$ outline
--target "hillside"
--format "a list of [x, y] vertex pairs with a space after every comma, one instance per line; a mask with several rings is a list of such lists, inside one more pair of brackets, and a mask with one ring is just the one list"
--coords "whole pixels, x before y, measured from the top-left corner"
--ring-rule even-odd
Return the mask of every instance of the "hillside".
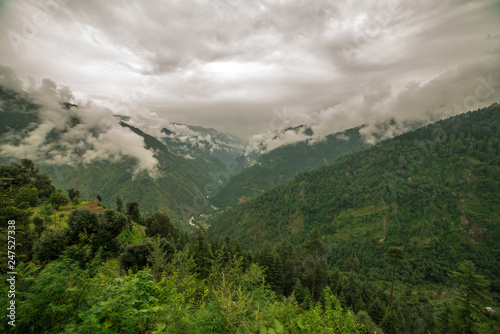
[[182, 155], [187, 155], [194, 158], [216, 158], [220, 160], [225, 164], [241, 154], [245, 146], [245, 142], [240, 139], [222, 133], [214, 129], [177, 123], [170, 123], [170, 129], [164, 128], [162, 130], [163, 137], [162, 138], [163, 143], [170, 149]]
[[[0, 158], [0, 163], [5, 164], [20, 161], [16, 156], [29, 154], [43, 172], [48, 174], [57, 188], [64, 189], [75, 188], [81, 191], [83, 198], [95, 198], [99, 193], [103, 198], [103, 204], [114, 206], [116, 197], [120, 197], [125, 201], [137, 201], [144, 214], [161, 210], [169, 213], [176, 223], [183, 222], [187, 224], [189, 208], [193, 206], [193, 199], [203, 197], [203, 186], [213, 181], [210, 172], [224, 170], [225, 166], [222, 161], [214, 157], [205, 157], [197, 159], [187, 159], [173, 152], [162, 142], [138, 129], [112, 117], [106, 119], [104, 114], [97, 125], [89, 125], [84, 122], [92, 123], [92, 110], [57, 101], [57, 96], [43, 97], [51, 103], [45, 105], [34, 103], [34, 97], [23, 91], [19, 92], [0, 87], [0, 148], [9, 148]], [[111, 143], [105, 139], [111, 133], [117, 134], [124, 139], [130, 139], [134, 135], [132, 144], [139, 143], [137, 148], [130, 148], [131, 155], [123, 151], [129, 148], [118, 141]], [[157, 173], [152, 177], [149, 170], [138, 170], [143, 153], [151, 160], [157, 161]], [[91, 161], [83, 161], [89, 156], [93, 157]], [[74, 135], [81, 135], [81, 139], [74, 139]], [[32, 136], [38, 140], [26, 139]], [[106, 151], [108, 144], [112, 149]]]
[[[463, 259], [473, 260], [491, 278], [494, 291], [500, 292], [500, 233], [500, 106], [495, 104], [490, 107], [443, 120], [378, 144], [370, 149], [349, 155], [326, 166], [304, 173], [256, 198], [223, 213], [212, 222], [210, 229], [214, 235], [226, 235], [240, 241], [247, 248], [254, 249], [268, 242], [289, 240], [293, 243], [302, 243], [313, 228], [317, 229], [331, 247], [328, 256], [330, 264], [339, 265], [347, 257], [353, 254], [359, 257], [366, 269], [382, 266], [383, 253], [389, 245], [403, 246], [412, 255], [406, 268], [413, 271], [414, 282], [446, 282], [446, 271]], [[380, 276], [372, 270], [369, 277], [374, 279]]]
[[186, 208], [192, 207], [194, 198], [201, 198], [204, 184], [212, 182], [208, 172], [225, 168], [217, 158], [196, 160], [186, 159], [170, 152], [162, 143], [138, 129], [121, 122], [122, 126], [128, 128], [144, 138], [146, 148], [154, 151], [156, 158], [159, 162], [158, 166], [159, 174], [158, 178], [153, 178], [145, 172], [141, 172], [135, 175], [131, 167], [135, 162], [131, 159], [124, 158], [118, 163], [100, 162], [75, 167], [39, 164], [41, 170], [51, 177], [55, 186], [64, 189], [73, 187], [80, 190], [84, 197], [95, 198], [99, 193], [103, 198], [103, 204], [115, 206], [115, 197], [120, 197], [126, 201], [137, 201], [142, 212], [149, 213], [164, 211], [171, 215], [176, 223], [182, 222], [187, 223], [189, 213], [185, 213]]
[[[496, 333], [500, 327], [496, 313], [499, 304], [485, 295], [492, 291], [495, 298], [495, 281], [491, 291], [483, 277], [477, 274], [473, 262], [464, 261], [450, 268], [450, 277], [457, 279], [450, 283], [446, 277], [439, 277], [437, 284], [426, 286], [422, 276], [422, 266], [413, 262], [419, 251], [405, 245], [401, 263], [394, 265], [389, 254], [401, 248], [391, 246], [385, 256], [380, 256], [375, 266], [366, 245], [353, 243], [349, 253], [341, 243], [325, 242], [315, 228], [304, 243], [298, 246], [285, 241], [271, 246], [267, 244], [254, 253], [245, 252], [237, 241], [224, 237], [215, 237], [201, 229], [189, 235], [173, 226], [168, 216], [158, 212], [142, 220], [129, 210], [125, 213], [100, 206], [94, 201], [69, 204], [69, 199], [53, 187], [50, 179], [26, 158], [20, 165], [0, 166], [0, 198], [1, 238], [6, 244], [15, 223], [16, 235], [16, 252], [14, 256], [5, 249], [0, 252], [4, 265], [3, 280], [12, 278], [7, 271], [16, 270], [16, 297], [8, 294], [8, 284], [4, 284], [0, 304], [7, 308], [15, 298], [16, 323], [3, 321], [0, 325], [3, 332], [24, 333], [60, 332], [83, 333], [119, 332], [142, 333], [258, 333], [425, 333], [458, 332], [464, 325], [473, 328], [472, 333]], [[484, 270], [485, 262], [495, 265], [495, 253], [483, 253], [479, 271], [494, 275], [494, 271]], [[474, 304], [465, 314], [470, 320], [463, 325], [463, 294], [472, 295]], [[389, 292], [390, 272], [398, 266], [395, 293]], [[458, 256], [441, 247], [440, 251], [449, 259]], [[467, 292], [473, 284], [475, 289], [473, 295]], [[333, 254], [340, 260], [332, 265]]]
[[234, 205], [257, 196], [270, 189], [305, 171], [322, 166], [350, 153], [370, 147], [370, 145], [365, 143], [359, 133], [359, 127], [338, 133], [328, 135], [323, 141], [312, 143], [305, 141], [279, 147], [258, 157], [257, 162], [229, 180], [228, 185], [222, 188], [218, 194], [211, 199], [211, 203], [218, 207], [225, 207]]
[[2, 87], [0, 84], [0, 102], [1, 100], [0, 109], [0, 136], [8, 133], [13, 132], [27, 128], [31, 124], [39, 120], [36, 113], [40, 106], [33, 102], [25, 92], [24, 94]]

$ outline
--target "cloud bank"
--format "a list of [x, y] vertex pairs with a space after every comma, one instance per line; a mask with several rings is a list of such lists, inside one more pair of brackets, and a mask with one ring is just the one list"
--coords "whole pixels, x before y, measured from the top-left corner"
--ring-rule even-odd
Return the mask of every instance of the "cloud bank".
[[[399, 92], [395, 92], [386, 81], [380, 80], [358, 97], [340, 103], [331, 107], [311, 112], [291, 111], [287, 113], [275, 113], [274, 122], [270, 122], [270, 127], [251, 138], [247, 153], [265, 153], [279, 146], [307, 140], [311, 143], [321, 140], [328, 134], [363, 125], [360, 132], [367, 142], [373, 144], [377, 141], [390, 138], [403, 133], [417, 126], [422, 126], [435, 121], [469, 111], [478, 109], [500, 101], [500, 47], [489, 53], [484, 53], [482, 62], [474, 63], [466, 63], [444, 72], [426, 83], [410, 82]], [[285, 130], [298, 124], [305, 124], [298, 131]], [[304, 129], [311, 129], [313, 136], [307, 134]]]
[[[133, 169], [134, 174], [144, 170], [152, 176], [157, 174], [157, 161], [153, 152], [145, 148], [143, 138], [134, 133], [129, 129], [121, 126], [111, 110], [101, 107], [90, 101], [84, 104], [78, 103], [79, 107], [65, 107], [63, 103], [71, 103], [76, 102], [70, 89], [66, 87], [58, 87], [56, 83], [49, 79], [45, 79], [39, 84], [33, 82], [26, 90], [17, 90], [21, 94], [29, 94], [23, 96], [31, 98], [33, 102], [40, 106], [38, 110], [38, 123], [21, 132], [7, 134], [4, 141], [0, 147], [0, 154], [4, 157], [19, 159], [28, 158], [40, 163], [73, 166], [101, 161], [118, 162], [125, 157], [134, 159], [137, 163]], [[3, 67], [0, 76], [0, 85], [14, 89], [22, 88], [15, 79], [14, 70]]]
[[[161, 136], [162, 122], [202, 125], [244, 138], [260, 134], [251, 141], [269, 149], [279, 144], [274, 139], [277, 131], [303, 124], [309, 125], [318, 141], [325, 134], [364, 124], [367, 141], [377, 139], [370, 132], [388, 127], [382, 136], [390, 136], [405, 130], [410, 121], [428, 121], [455, 113], [455, 103], [472, 107], [497, 100], [498, 88], [489, 97], [464, 100], [467, 96], [474, 96], [479, 77], [498, 82], [498, 57], [500, 42], [500, 6], [498, 1], [484, 0], [351, 1], [311, 0], [280, 1], [268, 0], [194, 0], [161, 2], [150, 0], [138, 2], [128, 0], [88, 1], [65, 0], [39, 1], [12, 1], [2, 9], [0, 24], [0, 63], [17, 69], [26, 85], [31, 77], [37, 80], [46, 77], [71, 88], [76, 99], [90, 99], [113, 110], [120, 103], [139, 119], [144, 108], [154, 115], [144, 115], [153, 120], [149, 132]], [[308, 135], [286, 131], [277, 137], [284, 143], [293, 142]], [[293, 118], [282, 119], [286, 110], [294, 113]], [[480, 89], [480, 96], [486, 96], [484, 89]], [[395, 122], [379, 124], [391, 119]]]

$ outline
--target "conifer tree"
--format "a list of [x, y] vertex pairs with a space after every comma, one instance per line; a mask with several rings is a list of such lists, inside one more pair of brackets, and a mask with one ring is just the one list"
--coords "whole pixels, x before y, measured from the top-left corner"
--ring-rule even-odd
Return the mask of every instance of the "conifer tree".
[[383, 303], [382, 303], [378, 297], [376, 297], [369, 306], [368, 309], [368, 313], [373, 320], [376, 324], [380, 324], [386, 312], [386, 310]]
[[344, 280], [343, 276], [338, 267], [336, 267], [334, 271], [330, 273], [329, 281], [330, 289], [335, 295], [339, 295], [340, 293], [343, 289], [343, 280]]
[[385, 334], [396, 334], [400, 332], [399, 327], [401, 323], [400, 319], [396, 310], [389, 308], [388, 309], [387, 313], [380, 324], [380, 326], [383, 330]]
[[354, 275], [354, 271], [358, 271], [359, 269], [359, 260], [356, 258], [352, 257], [347, 260], [346, 266], [350, 271], [350, 284], [349, 288], [350, 288], [349, 294], [351, 304], [354, 304], [353, 299], [353, 295]]
[[160, 237], [152, 238], [148, 246], [150, 254], [148, 259], [151, 264], [152, 273], [155, 280], [158, 283], [161, 279], [162, 275], [166, 268], [167, 264], [167, 258], [164, 249], [163, 250]]
[[390, 263], [393, 267], [392, 281], [391, 288], [390, 296], [389, 300], [388, 307], [390, 307], [392, 302], [393, 297], [394, 285], [395, 279], [396, 269], [399, 263], [403, 261], [405, 257], [404, 256], [403, 250], [401, 247], [397, 247], [391, 246], [386, 253], [386, 257], [388, 258]]
[[472, 261], [463, 261], [458, 265], [459, 272], [450, 272], [450, 276], [458, 281], [459, 286], [458, 293], [458, 303], [459, 319], [462, 319], [462, 334], [471, 333], [471, 328], [474, 322], [478, 320], [478, 311], [482, 309], [485, 302], [489, 299], [486, 295], [488, 289], [489, 283], [484, 277], [484, 276], [476, 274], [476, 267]]
[[116, 210], [119, 212], [123, 212], [123, 202], [121, 198], [122, 197], [117, 196], [116, 199]]
[[317, 258], [325, 253], [324, 243], [317, 229], [313, 229], [309, 236], [308, 240], [304, 246], [310, 253], [313, 257], [313, 273], [312, 288], [311, 296], [313, 303], [315, 300], [315, 290], [316, 280], [317, 262]]
[[285, 296], [289, 296], [292, 292], [296, 277], [296, 264], [294, 258], [294, 249], [292, 244], [288, 241], [284, 241], [279, 244], [277, 248], [278, 254], [278, 259], [280, 263], [282, 270], [282, 284], [283, 292]]
[[210, 264], [211, 260], [209, 246], [206, 239], [206, 234], [204, 230], [200, 227], [193, 238], [194, 246], [193, 253], [194, 251], [194, 258], [196, 265], [196, 269], [199, 274], [201, 278], [206, 278], [210, 272]]
[[138, 202], [134, 201], [135, 202], [128, 202], [126, 203], [127, 211], [127, 216], [129, 216], [133, 221], [137, 223], [141, 223], [141, 216]]
[[446, 334], [453, 332], [454, 314], [454, 307], [452, 301], [446, 298], [440, 306], [437, 315], [437, 329], [439, 333]]
[[257, 263], [265, 269], [266, 282], [275, 290], [280, 290], [280, 280], [282, 272], [282, 268], [280, 271], [280, 264], [279, 260], [275, 256], [270, 244], [266, 243], [262, 249], [257, 256]]

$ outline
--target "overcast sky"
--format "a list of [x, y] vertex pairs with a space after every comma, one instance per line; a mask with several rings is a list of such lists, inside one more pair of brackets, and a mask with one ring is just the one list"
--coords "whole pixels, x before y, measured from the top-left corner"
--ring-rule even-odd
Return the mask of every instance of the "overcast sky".
[[122, 114], [155, 114], [165, 120], [212, 127], [244, 138], [282, 126], [316, 122], [317, 131], [330, 132], [391, 117], [421, 120], [456, 114], [461, 110], [487, 105], [499, 100], [500, 91], [500, 0], [465, 1], [455, 0], [372, 1], [282, 0], [167, 0], [163, 1], [31, 0], [7, 1], [0, 1], [0, 64], [14, 68], [27, 86], [31, 80], [38, 83], [47, 78], [70, 88], [77, 101], [91, 100]]

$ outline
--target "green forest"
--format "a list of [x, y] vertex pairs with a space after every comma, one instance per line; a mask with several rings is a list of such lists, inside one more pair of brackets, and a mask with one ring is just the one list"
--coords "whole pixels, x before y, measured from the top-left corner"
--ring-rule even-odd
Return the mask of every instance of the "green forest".
[[[225, 168], [223, 163], [219, 159], [212, 157], [205, 157], [196, 161], [184, 158], [170, 151], [168, 147], [157, 139], [132, 126], [121, 121], [120, 125], [125, 131], [129, 130], [141, 137], [144, 141], [145, 148], [153, 150], [159, 166], [157, 178], [153, 178], [144, 171], [134, 174], [134, 166], [137, 162], [136, 159], [127, 156], [117, 161], [94, 161], [90, 163], [77, 162], [73, 165], [46, 163], [55, 157], [47, 152], [43, 162], [37, 164], [38, 168], [50, 177], [54, 186], [64, 189], [75, 188], [79, 190], [83, 196], [94, 197], [100, 194], [104, 203], [109, 205], [113, 204], [116, 197], [126, 198], [131, 201], [137, 201], [141, 206], [144, 212], [149, 214], [159, 211], [166, 211], [176, 223], [184, 219], [185, 208], [193, 205], [193, 198], [203, 198], [203, 186], [212, 181], [209, 172], [217, 172]], [[2, 106], [0, 121], [0, 145], [19, 145], [20, 137], [13, 135], [17, 132], [23, 133], [36, 127], [40, 121], [42, 106], [35, 103], [32, 96], [25, 92], [17, 92], [0, 85], [0, 99]], [[50, 143], [55, 144], [55, 151], [62, 148], [58, 145], [62, 137], [83, 122], [80, 115], [84, 112], [73, 106], [74, 116], [69, 119], [62, 129], [52, 130], [45, 139], [45, 144]], [[0, 164], [8, 164], [12, 162], [6, 156], [0, 156]], [[77, 156], [81, 157], [82, 153], [76, 147], [72, 149]], [[66, 103], [64, 108], [69, 108]]]
[[258, 196], [226, 210], [207, 213], [209, 228], [179, 229], [169, 216], [169, 210], [153, 212], [125, 193], [105, 193], [106, 203], [97, 189], [95, 198], [87, 198], [74, 185], [59, 190], [33, 161], [27, 159], [0, 166], [0, 195], [2, 287], [0, 303], [3, 310], [14, 310], [15, 327], [8, 323], [13, 318], [5, 317], [0, 326], [4, 333], [384, 333], [497, 333], [500, 329], [500, 233], [500, 106], [496, 104], [487, 108], [449, 118], [379, 143], [362, 151], [359, 143], [342, 150], [332, 163], [305, 172]]
[[209, 200], [213, 205], [223, 208], [237, 204], [242, 201], [255, 197], [270, 189], [279, 185], [305, 171], [322, 166], [347, 154], [370, 147], [363, 139], [359, 133], [359, 128], [355, 128], [326, 136], [323, 141], [312, 143], [308, 141], [303, 141], [293, 144], [285, 145], [258, 156], [257, 162], [239, 173], [214, 196]]

